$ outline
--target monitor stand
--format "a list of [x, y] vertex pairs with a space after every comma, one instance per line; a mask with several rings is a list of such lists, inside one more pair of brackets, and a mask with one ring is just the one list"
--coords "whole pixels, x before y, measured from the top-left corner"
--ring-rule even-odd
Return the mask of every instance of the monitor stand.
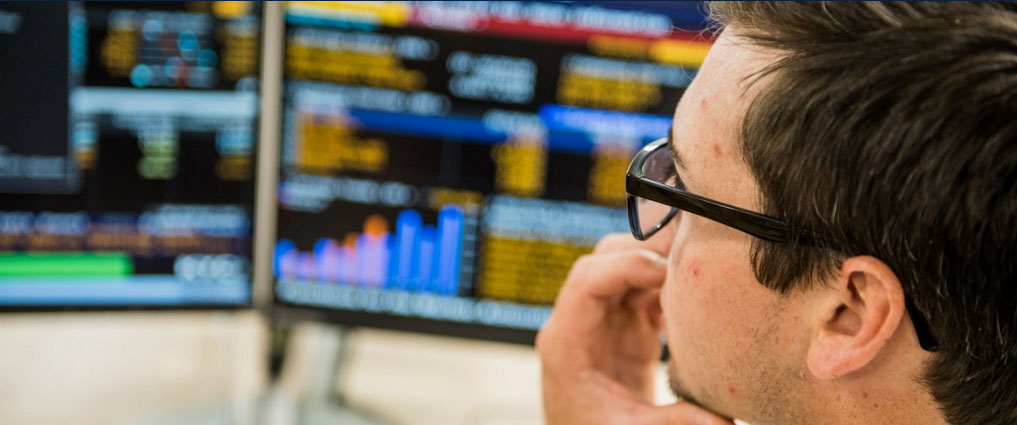
[[277, 329], [272, 337], [283, 339], [277, 343], [284, 344], [281, 370], [262, 403], [261, 425], [328, 425], [332, 424], [355, 425], [390, 425], [389, 423], [366, 413], [356, 411], [345, 405], [339, 386], [346, 351], [345, 340], [346, 331], [342, 327], [311, 322], [300, 322], [287, 329]]

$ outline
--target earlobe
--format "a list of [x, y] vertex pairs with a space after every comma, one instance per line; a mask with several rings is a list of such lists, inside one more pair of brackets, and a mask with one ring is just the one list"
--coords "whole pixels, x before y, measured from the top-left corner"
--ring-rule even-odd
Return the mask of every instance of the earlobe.
[[817, 379], [830, 380], [850, 374], [871, 363], [897, 331], [905, 312], [903, 292], [898, 278], [886, 264], [874, 257], [860, 256], [845, 260], [836, 278], [830, 285], [831, 291], [815, 320], [816, 328], [808, 351], [807, 360], [809, 370]]

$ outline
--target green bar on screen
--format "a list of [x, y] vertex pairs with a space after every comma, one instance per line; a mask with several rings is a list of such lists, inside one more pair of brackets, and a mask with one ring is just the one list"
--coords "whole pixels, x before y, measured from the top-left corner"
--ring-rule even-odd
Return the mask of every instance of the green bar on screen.
[[126, 276], [133, 273], [133, 265], [128, 254], [115, 252], [91, 253], [74, 252], [68, 253], [38, 253], [0, 252], [0, 277], [29, 277], [34, 276], [43, 277], [84, 276], [99, 277]]

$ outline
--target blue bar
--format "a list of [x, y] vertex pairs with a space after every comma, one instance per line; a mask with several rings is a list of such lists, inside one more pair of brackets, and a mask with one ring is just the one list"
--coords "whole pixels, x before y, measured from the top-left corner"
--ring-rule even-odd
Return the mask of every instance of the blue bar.
[[374, 236], [362, 232], [357, 239], [356, 245], [357, 277], [357, 284], [361, 286], [375, 288], [383, 287], [387, 284], [388, 276], [390, 251], [393, 239], [388, 233]]
[[398, 251], [398, 229], [396, 229], [395, 233], [389, 234], [386, 240], [386, 250], [388, 253], [389, 260], [386, 269], [386, 279], [382, 282], [382, 287], [388, 289], [405, 289], [405, 283], [396, 278], [398, 272], [399, 266], [398, 262], [399, 258]]
[[33, 278], [29, 279], [11, 278], [0, 279], [0, 305], [13, 306], [108, 305], [136, 305], [169, 306], [200, 303], [222, 305], [246, 303], [249, 296], [248, 280], [225, 281], [196, 283], [183, 281], [172, 275], [139, 275], [120, 278]]
[[[621, 122], [625, 127], [613, 126], [613, 130], [624, 127], [625, 133], [639, 136], [644, 144], [665, 136], [672, 119], [653, 115], [639, 114], [566, 107], [555, 105], [547, 105], [541, 108], [540, 116], [548, 127], [547, 143], [550, 150], [586, 154], [593, 150], [594, 145], [589, 129], [596, 125], [605, 125], [600, 120], [610, 117], [607, 122]], [[474, 118], [411, 115], [407, 114], [359, 109], [350, 109], [349, 113], [362, 128], [426, 137], [444, 139], [451, 139], [463, 142], [494, 144], [502, 143], [510, 137], [507, 133], [493, 130], [484, 125], [480, 119]]]
[[327, 17], [299, 14], [290, 10], [285, 14], [285, 19], [288, 23], [296, 25], [328, 27], [343, 29], [374, 30], [379, 26], [368, 22], [346, 20], [336, 17]]
[[414, 272], [414, 283], [410, 289], [416, 291], [427, 288], [430, 288], [435, 277], [434, 274], [436, 259], [435, 250], [437, 235], [437, 231], [435, 226], [426, 225], [422, 227], [418, 255], [418, 259], [416, 262], [416, 268]]
[[392, 272], [396, 267], [393, 262], [397, 243], [395, 234], [388, 233], [384, 236], [383, 247], [380, 252], [382, 257], [381, 262], [378, 267], [380, 268], [379, 287], [383, 288], [390, 284], [392, 280]]
[[419, 244], [422, 221], [420, 214], [414, 210], [404, 210], [397, 217], [395, 229], [395, 242], [391, 253], [392, 257], [390, 261], [394, 266], [391, 272], [392, 280], [392, 287], [400, 289], [408, 289], [415, 266], [415, 262], [420, 261], [416, 252]]
[[273, 257], [273, 273], [276, 278], [283, 278], [283, 273], [282, 260], [287, 254], [296, 250], [296, 246], [293, 241], [287, 239], [283, 239], [276, 242]]
[[349, 114], [363, 127], [371, 129], [387, 130], [420, 136], [438, 138], [448, 138], [466, 141], [490, 143], [499, 143], [505, 141], [507, 136], [502, 132], [491, 131], [479, 119], [442, 116], [426, 116], [360, 109], [350, 109]]
[[438, 214], [438, 244], [437, 277], [434, 282], [433, 292], [445, 295], [453, 295], [458, 291], [464, 218], [463, 213], [459, 208], [451, 205], [443, 208]]
[[369, 279], [368, 243], [366, 233], [361, 233], [356, 239], [354, 255], [356, 263], [357, 278], [354, 283], [359, 286], [366, 286]]
[[315, 264], [315, 273], [316, 279], [320, 282], [338, 282], [340, 264], [339, 263], [339, 248], [335, 241], [329, 238], [319, 238], [316, 242], [313, 249], [313, 253]]
[[634, 136], [640, 138], [644, 143], [667, 136], [672, 122], [671, 118], [654, 115], [592, 109], [551, 104], [540, 107], [538, 115], [551, 132], [567, 132], [591, 134], [613, 134]]

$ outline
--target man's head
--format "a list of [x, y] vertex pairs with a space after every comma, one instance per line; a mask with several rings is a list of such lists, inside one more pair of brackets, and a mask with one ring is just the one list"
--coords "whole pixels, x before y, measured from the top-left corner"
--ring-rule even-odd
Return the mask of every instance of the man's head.
[[[711, 4], [714, 17], [727, 26], [675, 112], [673, 149], [679, 158], [678, 174], [690, 192], [787, 221], [792, 230], [807, 229], [829, 242], [829, 247], [763, 242], [718, 223], [683, 212], [655, 239], [672, 241], [670, 267], [662, 298], [676, 392], [717, 411], [759, 423], [832, 423], [849, 414], [859, 418], [890, 405], [902, 413], [940, 410], [951, 424], [1017, 424], [1017, 306], [1017, 13], [1014, 6], [958, 3], [888, 4], [751, 2]], [[920, 349], [904, 300], [908, 296], [925, 316], [941, 348], [933, 354]]]

